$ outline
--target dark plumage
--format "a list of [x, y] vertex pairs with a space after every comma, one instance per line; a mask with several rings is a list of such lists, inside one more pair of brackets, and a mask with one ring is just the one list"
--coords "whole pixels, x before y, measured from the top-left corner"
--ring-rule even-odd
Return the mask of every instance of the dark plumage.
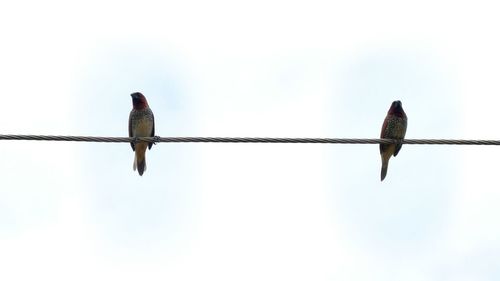
[[[407, 117], [402, 107], [402, 103], [398, 100], [393, 102], [388, 112], [383, 124], [381, 132], [380, 138], [391, 139], [404, 139], [407, 127]], [[391, 156], [397, 156], [403, 144], [380, 144], [380, 152], [382, 160], [381, 181], [383, 181], [386, 176], [388, 167], [388, 163]]]

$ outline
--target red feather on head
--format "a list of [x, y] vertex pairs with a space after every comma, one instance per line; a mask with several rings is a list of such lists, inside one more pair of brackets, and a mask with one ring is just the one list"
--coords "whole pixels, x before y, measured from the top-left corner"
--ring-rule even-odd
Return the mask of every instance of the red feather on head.
[[133, 102], [133, 108], [137, 110], [139, 110], [147, 108], [148, 106], [147, 100], [143, 94], [139, 92], [134, 92], [136, 93], [131, 94]]
[[396, 116], [402, 118], [406, 118], [406, 115], [402, 107], [402, 105], [401, 101], [397, 100], [392, 103], [390, 108], [388, 112], [388, 115], [391, 115]]

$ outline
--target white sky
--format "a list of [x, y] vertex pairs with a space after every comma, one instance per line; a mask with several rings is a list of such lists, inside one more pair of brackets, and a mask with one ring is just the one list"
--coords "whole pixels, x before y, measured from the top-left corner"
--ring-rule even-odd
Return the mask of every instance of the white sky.
[[[3, 280], [140, 280], [499, 280], [500, 228], [498, 221], [500, 193], [496, 162], [500, 157], [497, 147], [404, 146], [397, 158], [391, 160], [387, 179], [381, 184], [378, 146], [366, 145], [160, 144], [147, 153], [148, 169], [142, 178], [132, 171], [133, 154], [128, 144], [29, 142], [0, 141], [0, 275]], [[115, 2], [21, 1], [0, 4], [0, 72], [1, 90], [0, 133], [125, 136], [132, 91], [144, 92], [155, 114], [157, 136], [377, 137], [385, 114], [392, 101], [400, 98], [409, 117], [408, 138], [500, 139], [500, 130], [496, 130], [500, 88], [498, 77], [500, 61], [499, 8], [495, 2], [477, 1], [469, 6], [451, 1], [340, 1], [269, 1], [234, 2], [230, 1]]]

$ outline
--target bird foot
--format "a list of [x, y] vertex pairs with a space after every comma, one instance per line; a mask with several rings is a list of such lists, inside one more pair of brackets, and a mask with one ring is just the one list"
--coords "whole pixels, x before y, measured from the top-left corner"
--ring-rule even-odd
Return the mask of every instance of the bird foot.
[[161, 137], [159, 136], [154, 136], [153, 139], [153, 144], [155, 144], [155, 145], [159, 142], [161, 141]]

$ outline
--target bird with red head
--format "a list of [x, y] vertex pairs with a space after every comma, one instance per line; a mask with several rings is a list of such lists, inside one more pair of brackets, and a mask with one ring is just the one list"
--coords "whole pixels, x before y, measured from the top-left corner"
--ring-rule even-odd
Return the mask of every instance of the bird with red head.
[[[400, 140], [404, 139], [407, 127], [407, 117], [402, 107], [401, 101], [397, 100], [392, 103], [383, 124], [380, 136], [380, 138], [387, 139], [395, 139]], [[397, 156], [403, 144], [380, 144], [379, 147], [382, 161], [381, 176], [381, 182], [386, 178], [389, 160], [391, 156]]]
[[[154, 115], [148, 104], [147, 100], [143, 94], [139, 92], [131, 93], [133, 107], [129, 116], [129, 137], [137, 138], [138, 137], [154, 137], [155, 133]], [[135, 153], [133, 168], [134, 172], [137, 168], [139, 174], [141, 177], [146, 169], [145, 153], [147, 148], [151, 149], [153, 143], [140, 141], [136, 142], [131, 142], [132, 149]]]

